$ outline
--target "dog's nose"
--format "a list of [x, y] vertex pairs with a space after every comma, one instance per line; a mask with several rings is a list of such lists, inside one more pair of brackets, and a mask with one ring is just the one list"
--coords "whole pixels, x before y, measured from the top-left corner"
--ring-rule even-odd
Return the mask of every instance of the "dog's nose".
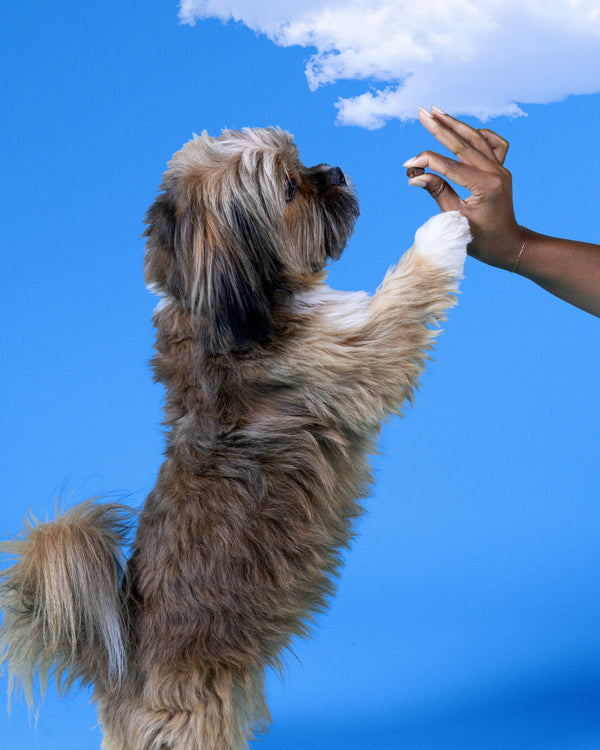
[[329, 176], [331, 185], [337, 186], [346, 185], [345, 177], [343, 171], [338, 167], [333, 167], [330, 171]]

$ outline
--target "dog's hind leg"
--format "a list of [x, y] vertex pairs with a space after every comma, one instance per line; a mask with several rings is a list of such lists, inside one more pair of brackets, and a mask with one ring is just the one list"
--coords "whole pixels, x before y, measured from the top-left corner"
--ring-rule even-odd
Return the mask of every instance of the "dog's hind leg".
[[264, 671], [259, 669], [242, 672], [219, 667], [201, 673], [191, 668], [187, 675], [161, 669], [147, 679], [135, 680], [141, 691], [135, 695], [129, 694], [129, 684], [118, 694], [113, 694], [99, 701], [98, 708], [104, 734], [102, 750], [247, 750], [249, 740], [258, 732], [266, 730], [270, 720], [264, 692]]

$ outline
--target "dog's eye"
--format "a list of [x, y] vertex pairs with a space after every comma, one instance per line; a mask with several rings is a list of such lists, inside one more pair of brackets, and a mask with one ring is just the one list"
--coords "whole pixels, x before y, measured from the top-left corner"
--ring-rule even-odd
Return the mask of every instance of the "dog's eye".
[[285, 199], [288, 203], [293, 200], [298, 190], [298, 184], [296, 180], [290, 177], [288, 180], [286, 191], [286, 195]]

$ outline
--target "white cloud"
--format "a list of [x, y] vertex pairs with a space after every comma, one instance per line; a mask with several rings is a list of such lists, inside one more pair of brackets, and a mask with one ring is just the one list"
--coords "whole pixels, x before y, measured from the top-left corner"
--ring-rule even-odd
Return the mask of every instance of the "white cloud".
[[524, 113], [519, 104], [556, 102], [571, 94], [588, 94], [600, 92], [600, 0], [293, 0], [181, 0], [180, 21], [191, 24], [208, 17], [238, 21], [282, 46], [300, 45], [315, 48], [305, 70], [310, 89], [348, 79], [369, 79], [366, 92], [356, 97], [337, 99], [338, 123], [376, 128], [392, 118], [413, 119], [419, 107], [434, 104], [457, 115], [474, 115], [483, 120], [499, 115], [517, 116]]

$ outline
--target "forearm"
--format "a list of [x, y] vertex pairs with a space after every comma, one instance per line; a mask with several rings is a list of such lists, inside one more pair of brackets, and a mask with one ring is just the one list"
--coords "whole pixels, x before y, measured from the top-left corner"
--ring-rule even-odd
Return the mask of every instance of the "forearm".
[[525, 244], [517, 265], [515, 272], [533, 281], [556, 296], [600, 318], [600, 245], [567, 240], [546, 236], [527, 230], [525, 236]]

